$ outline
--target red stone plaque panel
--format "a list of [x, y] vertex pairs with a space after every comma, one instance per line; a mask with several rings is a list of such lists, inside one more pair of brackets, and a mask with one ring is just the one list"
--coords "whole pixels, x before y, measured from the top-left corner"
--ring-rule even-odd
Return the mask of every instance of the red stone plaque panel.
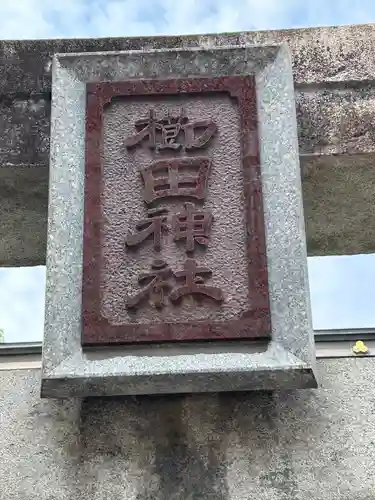
[[250, 76], [158, 80], [139, 80], [111, 83], [87, 84], [83, 288], [83, 345], [100, 345], [150, 342], [269, 338], [271, 330], [265, 238], [254, 78]]

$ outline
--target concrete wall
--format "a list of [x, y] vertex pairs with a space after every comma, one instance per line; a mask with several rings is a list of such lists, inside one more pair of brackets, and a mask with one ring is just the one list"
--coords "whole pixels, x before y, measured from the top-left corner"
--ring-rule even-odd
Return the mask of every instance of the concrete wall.
[[0, 371], [0, 500], [292, 500], [375, 500], [375, 358], [319, 360], [320, 389], [277, 393], [248, 393], [163, 397], [121, 398], [58, 401], [39, 399], [40, 377], [39, 370]]

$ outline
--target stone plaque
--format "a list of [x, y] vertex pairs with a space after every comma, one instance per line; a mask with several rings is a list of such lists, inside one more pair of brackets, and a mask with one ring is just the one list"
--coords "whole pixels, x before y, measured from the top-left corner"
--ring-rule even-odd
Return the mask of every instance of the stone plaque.
[[51, 145], [45, 322], [43, 349], [42, 396], [61, 397], [247, 390], [272, 390], [315, 386], [313, 333], [310, 311], [306, 247], [291, 58], [287, 46], [280, 45], [66, 54], [55, 54], [52, 71]]
[[257, 125], [257, 108], [254, 76], [233, 76], [90, 83], [86, 87], [85, 186], [83, 295], [83, 320], [82, 341], [84, 345], [165, 341], [244, 339], [270, 338], [271, 328], [262, 192]]

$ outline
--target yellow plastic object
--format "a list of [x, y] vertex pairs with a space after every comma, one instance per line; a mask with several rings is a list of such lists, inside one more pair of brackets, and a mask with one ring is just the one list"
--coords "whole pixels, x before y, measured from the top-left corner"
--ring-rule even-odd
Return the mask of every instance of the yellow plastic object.
[[355, 344], [352, 349], [355, 354], [364, 354], [368, 353], [369, 349], [368, 348], [364, 343], [363, 341], [359, 340], [355, 343]]

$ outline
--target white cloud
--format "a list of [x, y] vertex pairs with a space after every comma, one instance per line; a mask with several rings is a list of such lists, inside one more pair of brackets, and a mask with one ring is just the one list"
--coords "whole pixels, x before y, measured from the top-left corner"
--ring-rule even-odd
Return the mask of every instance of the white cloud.
[[322, 25], [360, 23], [375, 21], [375, 4], [369, 0], [353, 2], [348, 0], [317, 0], [306, 2], [299, 0], [262, 0], [183, 0], [179, 2], [174, 0], [0, 0], [0, 39], [17, 39], [59, 37], [69, 37], [136, 36], [158, 34], [173, 34], [200, 33], [257, 29], [276, 29], [315, 25]]
[[[137, 36], [238, 31], [256, 29], [273, 29], [375, 22], [375, 4], [369, 0], [313, 0], [309, 2], [298, 0], [131, 0], [0, 0], [0, 39], [37, 39], [41, 38]], [[375, 276], [374, 256], [311, 259], [309, 264], [315, 328], [337, 328], [375, 326], [372, 301]], [[43, 327], [44, 293], [44, 269], [40, 268], [0, 269], [0, 328], [4, 328], [6, 342], [41, 340]]]

